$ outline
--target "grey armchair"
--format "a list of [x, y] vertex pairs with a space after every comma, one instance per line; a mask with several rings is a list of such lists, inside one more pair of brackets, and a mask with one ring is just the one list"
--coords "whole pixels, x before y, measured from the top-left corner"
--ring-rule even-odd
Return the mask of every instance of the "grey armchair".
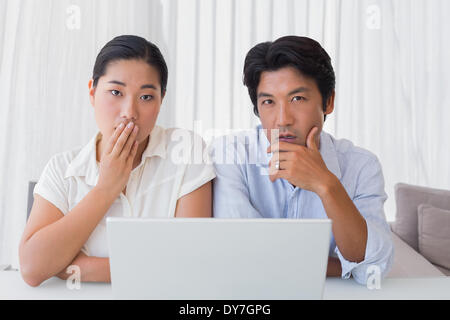
[[34, 200], [34, 198], [33, 194], [34, 188], [37, 182], [35, 181], [29, 181], [28, 188], [28, 194], [27, 211], [27, 220], [28, 220]]
[[393, 269], [390, 276], [405, 277], [421, 277], [445, 275], [450, 276], [450, 245], [450, 233], [446, 231], [450, 225], [450, 191], [401, 183], [395, 184], [396, 219], [391, 226], [395, 252]]

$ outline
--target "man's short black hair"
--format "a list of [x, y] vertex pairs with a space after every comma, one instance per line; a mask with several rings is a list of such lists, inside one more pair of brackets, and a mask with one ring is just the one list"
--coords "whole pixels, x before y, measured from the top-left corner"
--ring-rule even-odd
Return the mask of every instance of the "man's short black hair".
[[285, 36], [273, 42], [267, 42], [261, 43], [253, 47], [248, 53], [245, 59], [243, 81], [248, 90], [252, 102], [254, 106], [254, 114], [259, 117], [257, 106], [257, 90], [262, 72], [267, 71], [274, 71], [286, 67], [294, 67], [302, 74], [315, 80], [322, 97], [323, 111], [325, 111], [327, 103], [334, 91], [335, 87], [335, 74], [331, 62], [331, 58], [318, 42], [307, 37], [293, 36]]

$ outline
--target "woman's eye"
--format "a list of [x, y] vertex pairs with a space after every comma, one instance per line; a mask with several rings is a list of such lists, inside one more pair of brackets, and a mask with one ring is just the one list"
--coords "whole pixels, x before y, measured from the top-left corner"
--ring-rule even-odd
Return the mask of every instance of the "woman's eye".
[[117, 90], [110, 90], [111, 94], [115, 96], [120, 96], [121, 94], [121, 92]]
[[152, 99], [154, 97], [150, 95], [144, 95], [140, 97], [141, 100], [148, 101]]
[[296, 96], [294, 97], [293, 97], [292, 101], [298, 101], [305, 100], [305, 98], [301, 96]]

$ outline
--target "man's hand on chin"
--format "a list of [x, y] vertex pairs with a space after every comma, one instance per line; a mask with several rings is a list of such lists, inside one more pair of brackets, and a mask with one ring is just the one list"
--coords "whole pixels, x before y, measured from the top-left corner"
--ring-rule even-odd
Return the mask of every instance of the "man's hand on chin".
[[281, 178], [285, 179], [295, 186], [304, 189], [319, 193], [326, 188], [328, 184], [332, 183], [335, 177], [328, 169], [323, 160], [316, 142], [316, 137], [319, 133], [318, 127], [313, 127], [307, 136], [306, 147], [297, 144], [281, 141], [268, 147], [267, 152], [272, 152], [273, 156], [269, 163], [269, 179], [273, 182], [277, 179]]

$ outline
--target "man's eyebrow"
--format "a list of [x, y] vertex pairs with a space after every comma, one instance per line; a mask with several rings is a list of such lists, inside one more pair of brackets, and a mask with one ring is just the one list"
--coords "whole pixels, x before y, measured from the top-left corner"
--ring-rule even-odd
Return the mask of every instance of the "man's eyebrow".
[[260, 92], [257, 97], [259, 98], [262, 97], [272, 97], [274, 96], [268, 93]]
[[293, 90], [288, 93], [289, 96], [297, 93], [301, 93], [310, 91], [310, 89], [306, 87], [300, 87], [298, 88]]
[[[306, 92], [310, 91], [310, 89], [306, 87], [300, 87], [293, 90], [288, 93], [288, 96], [298, 93]], [[260, 92], [257, 97], [259, 98], [262, 97], [273, 97], [273, 95], [268, 93], [262, 92]]]

